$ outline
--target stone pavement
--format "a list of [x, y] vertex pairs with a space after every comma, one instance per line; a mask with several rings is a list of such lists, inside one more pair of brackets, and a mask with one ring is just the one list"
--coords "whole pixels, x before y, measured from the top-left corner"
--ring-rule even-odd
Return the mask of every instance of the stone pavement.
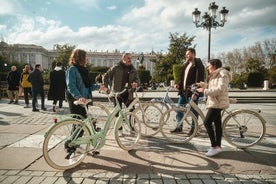
[[[170, 143], [163, 139], [161, 134], [157, 134], [154, 138], [142, 139], [137, 149], [127, 152], [119, 149], [111, 132], [106, 142], [106, 146], [102, 148], [99, 155], [92, 157], [90, 153], [81, 164], [73, 169], [65, 171], [58, 171], [48, 166], [44, 160], [41, 148], [43, 140], [43, 136], [48, 127], [52, 124], [52, 118], [64, 114], [68, 112], [67, 102], [63, 111], [55, 113], [49, 111], [32, 112], [30, 108], [23, 108], [23, 100], [20, 100], [20, 105], [7, 105], [8, 99], [1, 99], [0, 105], [0, 183], [18, 183], [22, 184], [39, 183], [55, 184], [64, 183], [173, 183], [211, 183], [276, 183], [276, 116], [275, 112], [276, 108], [275, 104], [235, 104], [230, 108], [262, 108], [262, 114], [267, 122], [267, 133], [263, 142], [256, 146], [246, 150], [237, 149], [230, 146], [224, 140], [222, 147], [224, 151], [215, 157], [209, 158], [204, 155], [210, 143], [204, 130], [189, 143], [183, 145]], [[51, 110], [51, 102], [46, 101], [46, 106]]]

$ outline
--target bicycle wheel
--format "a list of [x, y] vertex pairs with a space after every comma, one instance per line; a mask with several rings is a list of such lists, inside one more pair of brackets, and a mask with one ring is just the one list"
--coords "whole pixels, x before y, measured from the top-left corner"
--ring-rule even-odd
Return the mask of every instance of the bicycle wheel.
[[264, 119], [263, 119], [261, 115], [254, 111], [248, 110], [237, 110], [227, 116], [223, 122], [223, 132], [225, 140], [230, 144], [238, 148], [245, 148], [253, 146], [260, 142], [264, 137], [266, 130], [266, 123]]
[[149, 103], [150, 104], [144, 103], [141, 106], [141, 107], [136, 108], [133, 113], [141, 120], [141, 136], [148, 137], [153, 136], [159, 132], [160, 128], [160, 117], [162, 116], [162, 112], [161, 111], [156, 105]]
[[65, 120], [55, 124], [45, 135], [45, 138], [43, 144], [43, 155], [47, 163], [52, 167], [59, 170], [64, 170], [72, 168], [76, 166], [82, 162], [90, 148], [90, 144], [78, 144], [81, 140], [77, 139], [80, 137], [85, 138], [85, 137], [90, 138], [90, 132], [87, 126], [80, 121], [76, 120]]
[[170, 109], [169, 105], [166, 103], [162, 101], [154, 100], [156, 101], [151, 101], [151, 103], [157, 106], [162, 112], [163, 113]]
[[[175, 108], [167, 110], [162, 116], [161, 119], [161, 132], [164, 137], [169, 141], [175, 143], [184, 143], [189, 141], [197, 134], [198, 128], [198, 124], [197, 119], [193, 113], [184, 108], [179, 108], [173, 107]], [[171, 132], [176, 129], [177, 125], [176, 116], [178, 111], [183, 113], [184, 115], [179, 125], [183, 128], [178, 132]], [[194, 126], [192, 126], [192, 122], [194, 122]]]
[[123, 115], [120, 115], [116, 120], [114, 131], [116, 141], [120, 148], [127, 151], [134, 149], [138, 142], [140, 138], [141, 134], [141, 128], [139, 118], [132, 112], [128, 112]]
[[95, 119], [97, 129], [98, 128], [99, 128], [103, 129], [107, 120], [108, 116], [109, 116], [110, 112], [104, 105], [98, 103], [94, 103], [93, 106], [89, 106], [88, 111], [88, 112], [93, 119]]

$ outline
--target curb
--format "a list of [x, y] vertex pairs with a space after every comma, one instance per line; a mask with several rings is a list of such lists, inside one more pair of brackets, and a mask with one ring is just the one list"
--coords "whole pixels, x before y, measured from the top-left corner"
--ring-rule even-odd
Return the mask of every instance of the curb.
[[72, 184], [77, 183], [85, 184], [86, 183], [145, 183], [196, 183], [200, 184], [223, 183], [264, 183], [276, 183], [276, 175], [252, 175], [234, 174], [236, 175], [213, 173], [215, 174], [179, 174], [175, 175], [157, 174], [133, 174], [107, 173], [96, 174], [86, 173], [72, 173], [67, 171], [63, 172], [52, 172], [17, 170], [0, 170], [0, 182], [9, 184], [10, 183], [18, 183], [23, 184], [34, 183], [49, 184], [68, 183]]

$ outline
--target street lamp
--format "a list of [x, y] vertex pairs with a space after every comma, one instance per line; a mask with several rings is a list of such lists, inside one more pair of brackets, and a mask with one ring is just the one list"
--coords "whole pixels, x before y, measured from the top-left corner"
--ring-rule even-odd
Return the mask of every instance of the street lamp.
[[204, 29], [208, 30], [209, 34], [208, 41], [208, 62], [210, 59], [210, 51], [211, 33], [211, 28], [223, 27], [226, 21], [227, 21], [227, 17], [229, 10], [227, 10], [224, 6], [220, 12], [220, 22], [216, 21], [218, 5], [215, 4], [215, 2], [213, 2], [209, 4], [209, 9], [208, 7], [209, 13], [205, 12], [205, 13], [202, 17], [202, 21], [200, 24], [200, 16], [201, 12], [197, 9], [199, 8], [195, 8], [195, 11], [192, 12], [193, 20], [197, 28], [200, 27], [204, 28]]

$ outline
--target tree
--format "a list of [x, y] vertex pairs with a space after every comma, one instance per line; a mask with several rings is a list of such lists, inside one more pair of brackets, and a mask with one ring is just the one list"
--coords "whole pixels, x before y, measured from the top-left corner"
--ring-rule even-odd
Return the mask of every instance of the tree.
[[182, 34], [184, 35], [179, 35], [179, 33], [173, 33], [175, 34], [170, 33], [169, 39], [170, 39], [169, 49], [168, 50], [168, 54], [164, 55], [162, 53], [157, 55], [156, 59], [155, 59], [151, 61], [155, 63], [155, 72], [153, 78], [154, 82], [164, 82], [164, 80], [167, 84], [169, 80], [173, 80], [174, 79], [173, 74], [173, 65], [176, 64], [181, 64], [183, 61], [187, 48], [191, 47], [192, 43], [194, 40], [195, 36], [191, 37], [187, 37], [186, 33]]
[[[235, 48], [234, 50], [226, 53], [218, 53], [217, 58], [221, 59], [225, 65], [223, 66], [230, 66], [231, 70], [235, 77], [233, 83], [237, 84], [241, 82], [246, 82], [250, 73], [250, 81], [257, 82], [252, 79], [255, 77], [255, 73], [263, 73], [264, 78], [270, 80], [270, 84], [272, 81], [271, 80], [275, 78], [275, 73], [269, 70], [275, 66], [276, 66], [276, 52], [275, 47], [276, 43], [276, 39], [272, 37], [272, 39], [261, 42], [256, 42], [254, 45], [240, 49]], [[260, 76], [258, 80], [263, 80]]]
[[261, 72], [265, 70], [264, 66], [262, 61], [261, 61], [257, 59], [251, 58], [247, 60], [245, 67], [247, 72]]
[[171, 57], [172, 62], [176, 62], [173, 64], [178, 64], [182, 62], [185, 57], [186, 52], [187, 48], [191, 47], [192, 43], [194, 40], [195, 36], [188, 38], [185, 32], [183, 35], [179, 35], [179, 33], [173, 33], [175, 34], [170, 33], [169, 40], [170, 38], [169, 50], [168, 48], [170, 59]]
[[140, 65], [138, 69], [138, 74], [140, 79], [140, 83], [143, 84], [143, 83], [145, 84], [149, 84], [149, 83], [151, 79], [150, 71], [145, 69], [146, 68], [142, 65]]
[[179, 83], [181, 80], [181, 73], [183, 66], [182, 64], [177, 64], [173, 65], [173, 71], [174, 79], [175, 83]]
[[272, 67], [274, 68], [269, 69], [268, 74], [268, 78], [270, 82], [270, 84], [274, 84], [275, 86], [276, 82], [276, 66]]
[[68, 62], [71, 54], [73, 50], [74, 50], [76, 46], [71, 46], [66, 44], [64, 45], [56, 45], [55, 49], [57, 50], [58, 54], [58, 55], [55, 59], [55, 60], [52, 64], [52, 68], [54, 68], [57, 62], [61, 62], [65, 67], [68, 66]]

